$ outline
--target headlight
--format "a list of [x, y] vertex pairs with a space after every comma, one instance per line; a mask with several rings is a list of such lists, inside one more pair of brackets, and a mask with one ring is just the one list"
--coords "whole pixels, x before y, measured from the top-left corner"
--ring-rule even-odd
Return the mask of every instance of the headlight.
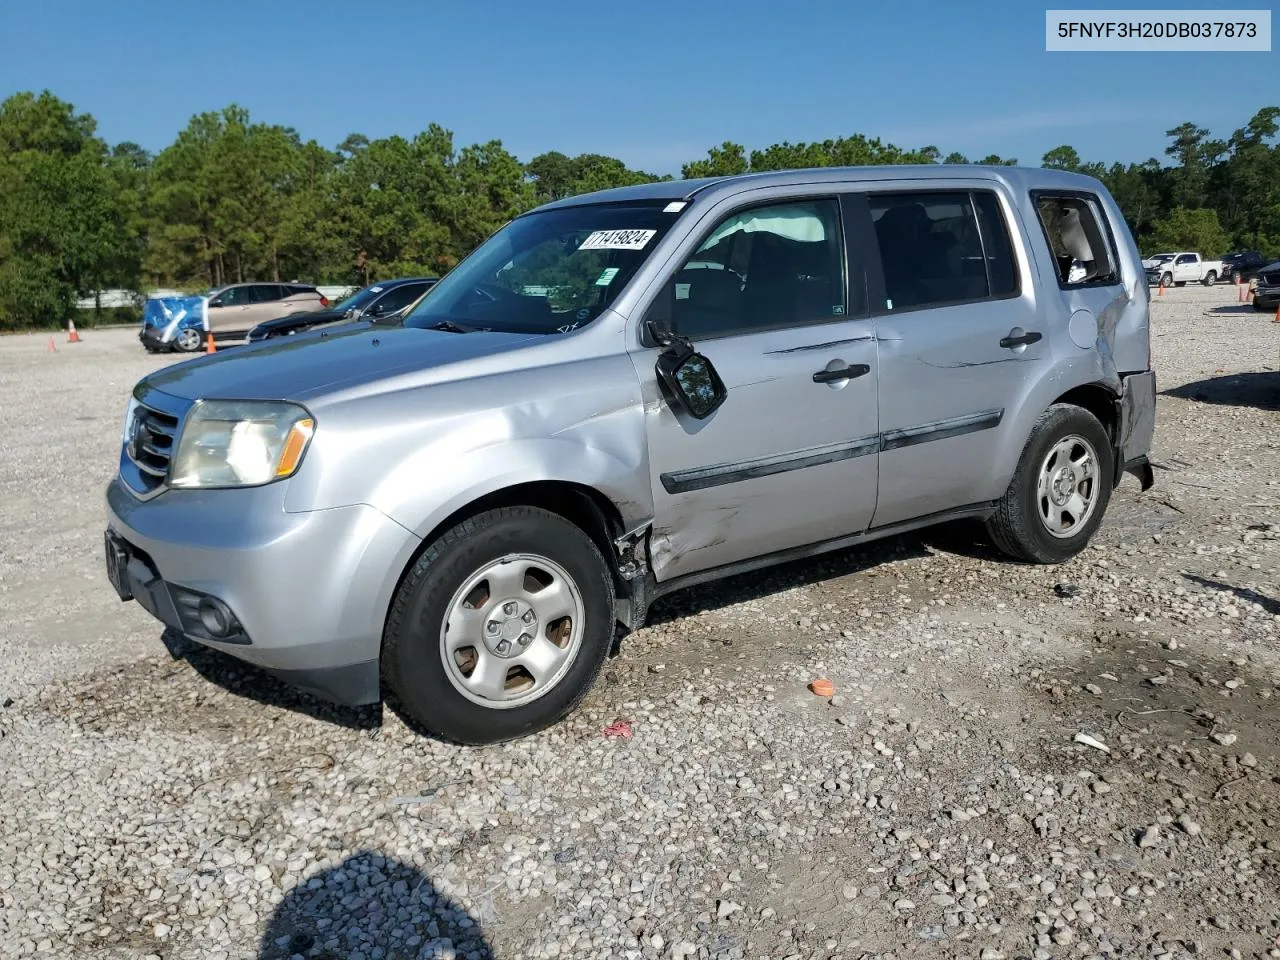
[[298, 469], [314, 429], [314, 421], [305, 409], [295, 404], [273, 401], [202, 401], [193, 408], [182, 430], [172, 467], [170, 484], [175, 487], [200, 488], [257, 486], [290, 476]]

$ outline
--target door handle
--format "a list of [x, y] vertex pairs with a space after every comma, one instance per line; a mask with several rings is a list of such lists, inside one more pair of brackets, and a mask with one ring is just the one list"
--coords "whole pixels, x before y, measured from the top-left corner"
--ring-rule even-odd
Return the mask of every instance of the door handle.
[[870, 370], [870, 366], [866, 364], [852, 364], [841, 368], [820, 370], [812, 375], [813, 383], [826, 383], [859, 377], [868, 374]]
[[1016, 336], [1010, 335], [1003, 338], [999, 341], [999, 345], [1003, 348], [1011, 348], [1036, 343], [1042, 339], [1042, 333], [1031, 331]]

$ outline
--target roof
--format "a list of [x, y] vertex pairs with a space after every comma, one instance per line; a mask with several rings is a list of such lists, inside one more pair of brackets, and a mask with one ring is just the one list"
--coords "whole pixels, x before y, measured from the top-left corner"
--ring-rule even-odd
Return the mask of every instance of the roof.
[[761, 187], [870, 181], [899, 181], [954, 179], [985, 179], [1002, 183], [1013, 189], [1049, 188], [1098, 190], [1099, 184], [1094, 178], [1070, 172], [1037, 168], [973, 164], [959, 165], [924, 164], [920, 165], [879, 165], [852, 167], [829, 167], [750, 173], [724, 177], [663, 181], [609, 189], [562, 199], [537, 207], [536, 211], [599, 203], [622, 203], [635, 201], [690, 200], [702, 196], [726, 196]]

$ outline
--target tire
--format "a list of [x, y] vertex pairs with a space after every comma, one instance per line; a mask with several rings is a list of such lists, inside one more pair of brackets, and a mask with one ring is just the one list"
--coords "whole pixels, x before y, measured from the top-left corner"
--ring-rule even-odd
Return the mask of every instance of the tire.
[[180, 352], [188, 353], [197, 352], [204, 344], [204, 338], [199, 330], [188, 327], [179, 331], [173, 342], [174, 348]]
[[[1094, 414], [1070, 404], [1054, 404], [1036, 421], [1014, 475], [994, 514], [987, 522], [988, 532], [996, 546], [1011, 557], [1032, 563], [1053, 564], [1067, 561], [1084, 549], [1101, 523], [1111, 496], [1114, 459], [1110, 438]], [[1076, 453], [1090, 450], [1096, 467], [1085, 495]], [[1067, 489], [1085, 501], [1076, 515], [1072, 517], [1072, 500]], [[1057, 535], [1051, 531], [1045, 513], [1061, 522]], [[1068, 465], [1064, 457], [1072, 461], [1070, 474], [1062, 473]], [[1051, 481], [1042, 492], [1042, 474]], [[1061, 481], [1055, 492], [1055, 479]]]
[[[380, 667], [390, 703], [431, 734], [462, 745], [485, 745], [513, 739], [550, 727], [572, 711], [591, 688], [613, 643], [615, 618], [613, 579], [608, 565], [593, 541], [578, 527], [554, 513], [518, 505], [481, 513], [456, 525], [434, 540], [415, 562], [396, 593], [384, 634]], [[525, 656], [552, 664], [540, 681], [522, 665]], [[553, 585], [562, 580], [553, 600], [540, 600], [539, 593]], [[506, 570], [507, 584], [494, 587]], [[526, 568], [525, 576], [516, 580], [520, 565]], [[565, 651], [559, 664], [556, 649]]]
[[1210, 271], [1203, 280], [1203, 283], [1206, 287], [1211, 286], [1217, 281], [1217, 275], [1215, 271]]
[[1166, 287], [1169, 287], [1173, 285], [1173, 276], [1171, 272], [1165, 272], [1161, 278], [1161, 284]]
[[1268, 308], [1262, 305], [1262, 304], [1255, 300], [1253, 303], [1253, 307], [1255, 311], [1262, 312], [1267, 312]]

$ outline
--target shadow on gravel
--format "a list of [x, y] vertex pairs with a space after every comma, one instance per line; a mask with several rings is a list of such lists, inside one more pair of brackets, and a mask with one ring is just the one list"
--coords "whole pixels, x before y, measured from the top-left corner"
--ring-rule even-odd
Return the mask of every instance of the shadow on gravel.
[[206, 680], [223, 688], [232, 694], [250, 699], [262, 704], [299, 713], [327, 723], [332, 723], [355, 730], [373, 730], [382, 724], [381, 706], [377, 705], [357, 708], [346, 707], [313, 697], [290, 686], [260, 669], [221, 652], [204, 647], [172, 631], [165, 630], [162, 641], [173, 659], [184, 661]]
[[477, 920], [435, 888], [427, 876], [411, 866], [369, 850], [350, 857], [337, 866], [299, 884], [284, 897], [267, 924], [260, 943], [258, 960], [284, 960], [299, 955], [310, 960], [345, 960], [356, 955], [395, 958], [455, 957], [459, 960], [489, 960], [493, 955]]
[[1209, 309], [1207, 312], [1215, 315], [1245, 315], [1261, 317], [1265, 317], [1269, 311], [1259, 311], [1254, 309], [1251, 302], [1214, 307]]
[[682, 589], [655, 601], [647, 620], [649, 626], [672, 621], [691, 614], [764, 598], [772, 594], [864, 572], [887, 562], [923, 558], [930, 555], [931, 549], [998, 562], [1016, 562], [998, 553], [993, 546], [982, 540], [982, 525], [964, 521], [957, 521], [935, 527], [776, 566]]
[[1201, 586], [1216, 590], [1230, 593], [1239, 599], [1260, 605], [1270, 616], [1280, 616], [1280, 601], [1258, 593], [1250, 589], [1233, 586], [1224, 582], [1191, 574], [1184, 573], [1182, 577]]
[[1256, 372], [1208, 378], [1161, 391], [1161, 395], [1217, 405], [1246, 406], [1268, 411], [1280, 411], [1280, 372]]

